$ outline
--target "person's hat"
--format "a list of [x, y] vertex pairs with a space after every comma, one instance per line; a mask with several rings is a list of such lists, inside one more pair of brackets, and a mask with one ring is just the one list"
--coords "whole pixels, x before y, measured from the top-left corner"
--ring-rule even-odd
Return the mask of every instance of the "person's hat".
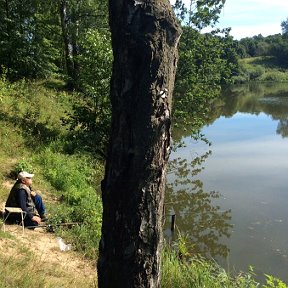
[[33, 174], [31, 174], [25, 171], [23, 171], [19, 173], [17, 178], [20, 180], [26, 178], [31, 178], [35, 175]]

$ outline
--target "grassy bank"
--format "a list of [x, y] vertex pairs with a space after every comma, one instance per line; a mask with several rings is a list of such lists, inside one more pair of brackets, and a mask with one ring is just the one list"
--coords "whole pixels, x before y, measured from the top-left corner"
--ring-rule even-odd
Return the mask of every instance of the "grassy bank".
[[233, 78], [235, 83], [243, 83], [251, 81], [268, 82], [288, 82], [288, 69], [283, 68], [276, 61], [274, 57], [268, 56], [263, 56], [259, 57], [255, 57], [251, 58], [240, 59], [240, 74]]
[[[0, 182], [0, 202], [5, 201], [17, 173], [21, 169], [26, 169], [36, 174], [34, 181], [34, 187], [39, 189], [47, 204], [52, 222], [78, 222], [83, 223], [68, 230], [60, 230], [55, 232], [72, 244], [75, 250], [86, 258], [95, 260], [100, 236], [102, 205], [100, 199], [100, 183], [103, 173], [103, 161], [97, 159], [89, 153], [79, 147], [71, 149], [74, 135], [66, 119], [73, 115], [73, 105], [78, 99], [76, 94], [66, 92], [61, 81], [29, 83], [24, 81], [12, 84], [1, 78], [0, 83]], [[82, 278], [78, 280], [61, 268], [56, 268], [48, 261], [40, 262], [33, 252], [18, 245], [16, 240], [7, 233], [0, 232], [2, 251], [12, 249], [12, 257], [8, 257], [3, 251], [0, 257], [0, 287], [79, 287], [95, 287], [95, 279], [87, 282]], [[183, 257], [179, 258], [177, 252], [166, 249], [163, 254], [162, 273], [162, 287], [212, 287], [260, 287], [253, 278], [252, 273], [241, 274], [235, 277], [231, 277], [220, 267], [216, 264], [199, 257]], [[281, 281], [270, 277], [264, 287], [287, 287]], [[9, 273], [16, 270], [18, 273]]]
[[[77, 99], [77, 95], [67, 93], [58, 81], [50, 82], [50, 88], [46, 88], [42, 83], [27, 83], [23, 81], [11, 84], [3, 79], [0, 82], [0, 97], [1, 101], [0, 112], [0, 179], [2, 183], [8, 182], [13, 183], [19, 170], [25, 169], [35, 174], [34, 187], [40, 190], [51, 214], [51, 222], [79, 222], [83, 224], [75, 227], [66, 233], [65, 237], [72, 241], [83, 254], [95, 258], [97, 254], [95, 243], [99, 242], [102, 210], [99, 185], [103, 170], [103, 163], [85, 152], [81, 153], [80, 149], [72, 154], [69, 143], [71, 134], [68, 126], [62, 120], [73, 114], [72, 106]], [[0, 192], [0, 201], [4, 203], [11, 187], [1, 185]]]

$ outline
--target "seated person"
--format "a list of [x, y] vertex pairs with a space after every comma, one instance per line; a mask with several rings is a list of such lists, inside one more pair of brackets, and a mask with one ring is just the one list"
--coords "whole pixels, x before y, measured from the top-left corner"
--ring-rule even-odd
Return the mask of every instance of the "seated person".
[[[40, 195], [33, 191], [31, 187], [34, 174], [31, 174], [25, 171], [23, 171], [18, 174], [17, 180], [11, 190], [6, 203], [6, 207], [18, 207], [22, 209], [26, 214], [24, 221], [24, 226], [33, 226], [31, 227], [37, 226], [43, 221], [48, 220], [45, 216], [45, 207], [42, 199]], [[12, 213], [7, 220], [14, 222], [20, 221], [19, 216]]]

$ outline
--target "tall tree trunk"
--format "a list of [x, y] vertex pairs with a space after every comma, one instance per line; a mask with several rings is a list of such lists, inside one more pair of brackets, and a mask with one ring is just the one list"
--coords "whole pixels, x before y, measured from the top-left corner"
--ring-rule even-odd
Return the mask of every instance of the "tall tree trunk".
[[61, 27], [63, 38], [64, 47], [65, 67], [68, 78], [68, 84], [69, 88], [73, 89], [75, 82], [75, 73], [74, 60], [75, 52], [73, 51], [75, 46], [73, 44], [71, 33], [71, 15], [69, 15], [68, 10], [69, 9], [67, 0], [60, 0], [59, 12], [60, 12]]
[[171, 104], [177, 61], [177, 46], [181, 31], [178, 25], [168, 0], [110, 0], [109, 7], [114, 59], [111, 83], [112, 121], [112, 127], [104, 180], [102, 182], [103, 213], [102, 236], [99, 247], [98, 273], [99, 287], [119, 288], [140, 287], [160, 287], [160, 263], [162, 239], [163, 207], [167, 160], [169, 156], [170, 144], [170, 126]]
[[7, 46], [8, 47], [7, 52], [6, 64], [7, 74], [10, 75], [11, 63], [11, 50], [12, 48], [10, 47], [11, 43], [11, 29], [10, 20], [11, 22], [10, 16], [9, 5], [9, 1], [7, 0], [5, 0], [6, 20], [5, 18], [6, 26], [6, 30]]

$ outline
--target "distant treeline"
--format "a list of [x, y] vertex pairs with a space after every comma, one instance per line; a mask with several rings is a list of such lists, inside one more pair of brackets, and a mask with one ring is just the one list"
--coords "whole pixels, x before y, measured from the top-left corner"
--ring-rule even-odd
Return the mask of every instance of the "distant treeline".
[[272, 56], [276, 59], [279, 66], [283, 66], [284, 68], [288, 68], [288, 38], [285, 34], [281, 34], [271, 35], [264, 38], [260, 33], [260, 35], [239, 40], [238, 45], [237, 53], [240, 58], [254, 57], [263, 56]]
[[252, 37], [247, 37], [242, 39], [238, 41], [238, 46], [237, 53], [240, 58], [254, 57], [263, 56], [273, 56], [277, 61], [279, 66], [284, 66], [282, 67], [288, 68], [288, 18], [281, 22], [282, 34], [277, 34], [264, 37], [260, 34], [256, 36]]

